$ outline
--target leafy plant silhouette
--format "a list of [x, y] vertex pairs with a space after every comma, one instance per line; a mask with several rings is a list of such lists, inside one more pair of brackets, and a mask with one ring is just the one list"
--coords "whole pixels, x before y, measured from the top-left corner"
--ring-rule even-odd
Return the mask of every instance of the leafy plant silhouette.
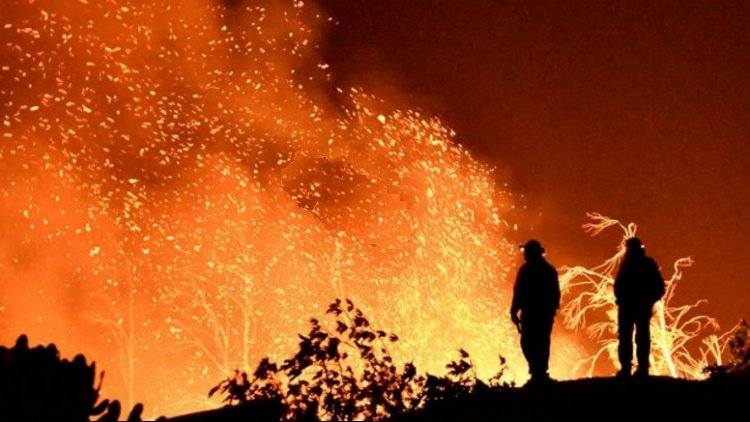
[[219, 393], [224, 396], [224, 401], [230, 404], [262, 400], [281, 402], [284, 409], [283, 419], [362, 420], [380, 419], [418, 409], [438, 401], [460, 397], [481, 389], [502, 388], [511, 385], [504, 382], [504, 374], [507, 369], [505, 359], [500, 357], [500, 371], [485, 384], [477, 378], [475, 366], [468, 352], [459, 349], [459, 358], [447, 364], [448, 373], [444, 376], [420, 375], [413, 363], [396, 364], [389, 348], [400, 339], [397, 335], [373, 327], [360, 309], [350, 300], [336, 299], [325, 312], [333, 318], [333, 325], [327, 330], [318, 319], [310, 319], [311, 329], [306, 335], [299, 335], [300, 340], [296, 354], [279, 365], [266, 358], [261, 360], [250, 378], [246, 372], [235, 371], [234, 376], [224, 380], [210, 390], [209, 396]]
[[738, 325], [719, 340], [721, 350], [728, 350], [729, 354], [729, 360], [724, 363], [718, 362], [713, 365], [707, 366], [704, 370], [710, 377], [715, 378], [730, 375], [737, 375], [750, 377], [750, 327], [745, 319], [742, 319]]
[[[101, 373], [98, 384], [94, 386], [96, 379], [95, 363], [88, 364], [85, 357], [79, 354], [71, 361], [61, 359], [58, 350], [54, 344], [29, 348], [27, 336], [23, 335], [18, 338], [13, 348], [0, 347], [0, 420], [13, 420], [22, 415], [27, 420], [64, 420], [87, 421], [91, 417], [98, 416], [100, 421], [120, 421], [121, 406], [118, 400], [111, 401], [106, 399], [97, 403], [104, 373]], [[139, 402], [131, 411], [128, 421], [140, 421], [143, 407]]]

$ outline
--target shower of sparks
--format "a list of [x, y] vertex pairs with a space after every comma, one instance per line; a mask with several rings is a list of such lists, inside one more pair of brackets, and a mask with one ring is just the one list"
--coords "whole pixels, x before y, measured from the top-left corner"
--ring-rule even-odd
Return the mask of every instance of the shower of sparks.
[[[434, 118], [392, 106], [361, 90], [341, 90], [330, 96], [328, 65], [318, 62], [316, 39], [329, 20], [301, 1], [224, 2], [200, 0], [174, 2], [95, 0], [4, 0], [0, 6], [0, 120], [0, 338], [7, 343], [24, 331], [36, 342], [55, 341], [63, 350], [84, 352], [110, 371], [104, 386], [108, 395], [128, 402], [143, 401], [154, 414], [173, 414], [203, 407], [207, 389], [236, 368], [251, 368], [261, 357], [286, 357], [307, 321], [335, 297], [352, 297], [377, 324], [398, 333], [403, 340], [395, 355], [415, 362], [421, 370], [440, 371], [459, 346], [470, 351], [483, 376], [496, 372], [496, 354], [503, 353], [520, 378], [525, 370], [514, 330], [506, 316], [509, 302], [508, 272], [517, 265], [517, 254], [504, 237], [511, 194], [497, 189], [492, 173], [453, 141], [454, 134]], [[558, 377], [572, 376], [573, 340], [560, 337], [552, 372]]]
[[[705, 378], [703, 370], [708, 365], [722, 362], [722, 355], [726, 350], [727, 334], [720, 336], [714, 333], [719, 329], [716, 320], [708, 316], [696, 314], [696, 310], [703, 301], [679, 306], [673, 303], [677, 285], [683, 276], [683, 269], [691, 266], [693, 262], [690, 257], [677, 259], [672, 266], [672, 276], [665, 280], [667, 293], [655, 306], [651, 326], [652, 339], [651, 372], [655, 374], [694, 379]], [[607, 359], [614, 365], [619, 365], [617, 355], [617, 306], [615, 302], [613, 285], [617, 268], [625, 253], [625, 241], [636, 234], [637, 226], [633, 223], [625, 225], [618, 221], [597, 213], [590, 213], [589, 217], [592, 221], [582, 227], [594, 237], [610, 227], [619, 227], [624, 234], [615, 255], [594, 268], [566, 267], [561, 269], [561, 284], [569, 297], [562, 310], [565, 323], [569, 328], [584, 328], [591, 337], [598, 340], [601, 347], [581, 363], [590, 377], [597, 372], [602, 359]], [[701, 344], [695, 344], [699, 339]]]

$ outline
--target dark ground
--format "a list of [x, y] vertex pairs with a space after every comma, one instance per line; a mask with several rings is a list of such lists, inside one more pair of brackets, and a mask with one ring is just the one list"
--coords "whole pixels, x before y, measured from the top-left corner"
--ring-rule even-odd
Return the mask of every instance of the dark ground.
[[[533, 420], [617, 420], [630, 419], [640, 421], [662, 419], [672, 421], [682, 417], [692, 421], [699, 418], [737, 420], [747, 420], [750, 400], [750, 378], [730, 378], [706, 381], [689, 381], [663, 377], [654, 377], [644, 380], [637, 379], [623, 380], [612, 378], [599, 378], [560, 382], [548, 386], [533, 388], [516, 388], [499, 391], [479, 392], [465, 398], [443, 402], [428, 409], [394, 418], [395, 421], [433, 421], [506, 420], [510, 419]], [[176, 417], [169, 420], [188, 422], [214, 422], [234, 420], [262, 421], [267, 420], [277, 420], [278, 410], [271, 404], [247, 404]]]

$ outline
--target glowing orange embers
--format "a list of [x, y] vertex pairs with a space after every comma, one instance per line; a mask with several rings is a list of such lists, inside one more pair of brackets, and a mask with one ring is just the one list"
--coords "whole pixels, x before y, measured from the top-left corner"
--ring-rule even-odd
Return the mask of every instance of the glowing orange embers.
[[267, 1], [261, 6], [231, 8], [215, 1], [194, 0], [181, 2], [4, 0], [0, 25], [0, 137], [0, 275], [0, 338], [7, 344], [23, 331], [35, 342], [56, 342], [64, 352], [83, 352], [108, 370], [105, 395], [144, 403], [152, 414], [172, 414], [204, 407], [207, 390], [236, 367], [249, 368], [265, 355], [281, 358], [295, 345], [295, 335], [335, 297], [351, 296], [377, 324], [398, 333], [403, 340], [396, 354], [425, 370], [441, 371], [459, 346], [466, 348], [486, 375], [497, 370], [497, 354], [502, 352], [520, 376], [525, 372], [514, 331], [506, 317], [509, 298], [507, 274], [515, 265], [514, 251], [504, 239], [503, 211], [510, 206], [507, 193], [497, 190], [490, 172], [453, 141], [453, 134], [436, 119], [389, 105], [357, 89], [342, 92], [333, 105], [327, 97], [327, 66], [316, 61], [316, 37], [327, 20], [308, 4]]

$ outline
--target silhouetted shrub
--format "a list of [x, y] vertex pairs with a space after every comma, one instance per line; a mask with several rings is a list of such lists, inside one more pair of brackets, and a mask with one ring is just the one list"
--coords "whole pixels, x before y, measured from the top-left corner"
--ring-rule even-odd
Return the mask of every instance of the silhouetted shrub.
[[[111, 421], [119, 420], [121, 408], [119, 402], [106, 400], [97, 403], [104, 372], [100, 376], [98, 385], [94, 386], [96, 376], [95, 363], [88, 364], [85, 357], [79, 354], [71, 361], [60, 359], [59, 352], [54, 344], [29, 348], [27, 336], [21, 335], [13, 348], [0, 347], [0, 420], [56, 420], [88, 421], [90, 417], [102, 415], [98, 420]], [[139, 420], [144, 406], [137, 404], [127, 420]]]
[[489, 386], [478, 380], [473, 362], [466, 351], [460, 350], [460, 358], [447, 364], [447, 376], [420, 375], [412, 363], [396, 364], [388, 347], [399, 340], [395, 334], [373, 328], [362, 312], [348, 298], [344, 303], [337, 299], [326, 312], [333, 317], [333, 330], [326, 330], [316, 318], [311, 320], [311, 328], [307, 335], [301, 335], [297, 354], [278, 365], [266, 358], [259, 363], [251, 378], [244, 372], [236, 371], [234, 376], [223, 381], [210, 390], [209, 397], [219, 392], [229, 404], [260, 400], [273, 400], [282, 402], [286, 419], [363, 420], [380, 419], [418, 409], [435, 402], [467, 395], [479, 389], [499, 388], [507, 385], [502, 380], [506, 366], [505, 359], [500, 358], [501, 368], [499, 373], [491, 378]]
[[743, 319], [733, 331], [726, 344], [730, 355], [729, 361], [722, 365], [710, 365], [703, 370], [708, 373], [710, 377], [714, 378], [729, 375], [737, 375], [750, 377], [750, 328], [746, 320]]

